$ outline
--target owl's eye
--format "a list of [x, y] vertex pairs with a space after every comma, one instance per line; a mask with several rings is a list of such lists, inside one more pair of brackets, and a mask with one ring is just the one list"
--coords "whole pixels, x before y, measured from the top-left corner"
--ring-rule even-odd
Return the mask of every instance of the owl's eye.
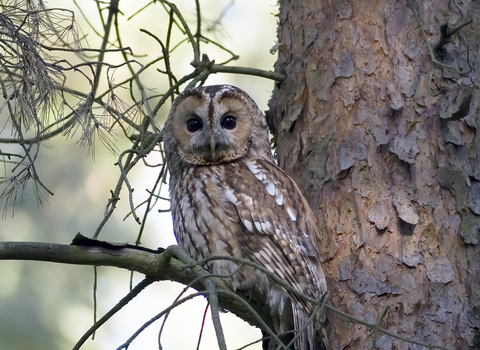
[[203, 123], [201, 119], [197, 117], [195, 117], [190, 119], [187, 122], [187, 128], [189, 132], [195, 132], [203, 128]]
[[223, 118], [221, 121], [221, 126], [226, 129], [230, 130], [235, 128], [237, 124], [235, 117], [228, 115], [224, 117]]

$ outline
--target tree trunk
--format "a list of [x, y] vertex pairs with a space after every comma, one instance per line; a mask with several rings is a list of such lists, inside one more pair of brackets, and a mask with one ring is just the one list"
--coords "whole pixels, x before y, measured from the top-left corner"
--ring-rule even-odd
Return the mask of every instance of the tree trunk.
[[[358, 318], [375, 324], [385, 306], [389, 308], [380, 326], [403, 337], [455, 349], [480, 349], [480, 254], [479, 250], [480, 208], [480, 132], [480, 113], [480, 2], [433, 0], [427, 1], [371, 1], [281, 0], [280, 6], [276, 71], [286, 75], [287, 79], [275, 88], [269, 113], [273, 133], [276, 139], [278, 163], [297, 181], [317, 215], [322, 232], [322, 251], [332, 305]], [[332, 349], [370, 349], [374, 337], [368, 328], [330, 313]], [[378, 335], [376, 347], [382, 349], [422, 349], [416, 345], [384, 335]], [[466, 23], [459, 31], [453, 30]]]

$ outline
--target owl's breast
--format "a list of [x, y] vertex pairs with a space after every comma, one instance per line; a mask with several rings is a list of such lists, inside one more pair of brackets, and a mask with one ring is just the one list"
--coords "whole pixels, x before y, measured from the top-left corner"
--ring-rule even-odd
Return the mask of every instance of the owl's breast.
[[[225, 173], [224, 165], [217, 166], [193, 167], [185, 170], [171, 190], [172, 204], [172, 211], [175, 233], [178, 243], [193, 259], [198, 260], [215, 255], [226, 255], [245, 259], [248, 258], [241, 246], [242, 225], [234, 206], [226, 198], [223, 181]], [[260, 289], [265, 290], [270, 283], [265, 276], [247, 265], [238, 272], [238, 265], [230, 261], [224, 260], [216, 260], [209, 263], [206, 267], [213, 273], [219, 275], [233, 275], [228, 279], [230, 286], [234, 289], [245, 289], [255, 285]]]
[[233, 206], [224, 200], [225, 195], [221, 182], [224, 172], [223, 165], [191, 167], [182, 173], [171, 193], [172, 201], [172, 211], [174, 223], [175, 234], [179, 244], [194, 258], [198, 260], [210, 255], [230, 255], [241, 257], [241, 252], [238, 246], [238, 234], [241, 229], [237, 215]]

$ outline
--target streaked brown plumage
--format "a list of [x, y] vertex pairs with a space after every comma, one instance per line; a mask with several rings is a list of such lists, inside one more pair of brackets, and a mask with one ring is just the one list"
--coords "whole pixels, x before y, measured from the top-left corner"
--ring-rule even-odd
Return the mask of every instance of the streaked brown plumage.
[[[320, 298], [327, 289], [318, 251], [318, 230], [313, 213], [298, 187], [290, 177], [276, 165], [271, 153], [266, 122], [254, 101], [243, 91], [233, 86], [218, 85], [197, 88], [185, 91], [177, 97], [173, 104], [164, 128], [164, 145], [170, 173], [170, 188], [175, 235], [180, 246], [196, 260], [212, 255], [226, 255], [249, 259], [265, 267], [308, 296]], [[249, 267], [244, 267], [227, 280], [231, 288], [241, 290], [268, 303], [272, 307], [277, 332], [285, 330], [285, 314], [290, 308], [288, 304], [291, 300], [295, 330], [299, 329], [307, 320], [313, 309], [311, 305], [279, 288], [264, 274]], [[210, 263], [209, 267], [214, 274], [229, 275], [237, 269], [237, 265], [230, 261], [217, 260]], [[314, 332], [312, 324], [295, 345], [297, 349], [308, 349], [313, 347], [309, 342]]]

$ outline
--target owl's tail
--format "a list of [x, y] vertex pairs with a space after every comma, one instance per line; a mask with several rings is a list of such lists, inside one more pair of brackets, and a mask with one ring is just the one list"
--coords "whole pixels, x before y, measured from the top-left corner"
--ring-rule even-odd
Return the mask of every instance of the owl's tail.
[[[294, 326], [296, 331], [300, 333], [296, 339], [294, 344], [295, 350], [329, 350], [329, 347], [325, 332], [322, 326], [322, 323], [317, 316], [312, 320], [310, 320], [311, 314], [306, 311], [304, 307], [298, 305], [294, 305], [293, 310]], [[320, 319], [325, 317], [320, 315]]]

